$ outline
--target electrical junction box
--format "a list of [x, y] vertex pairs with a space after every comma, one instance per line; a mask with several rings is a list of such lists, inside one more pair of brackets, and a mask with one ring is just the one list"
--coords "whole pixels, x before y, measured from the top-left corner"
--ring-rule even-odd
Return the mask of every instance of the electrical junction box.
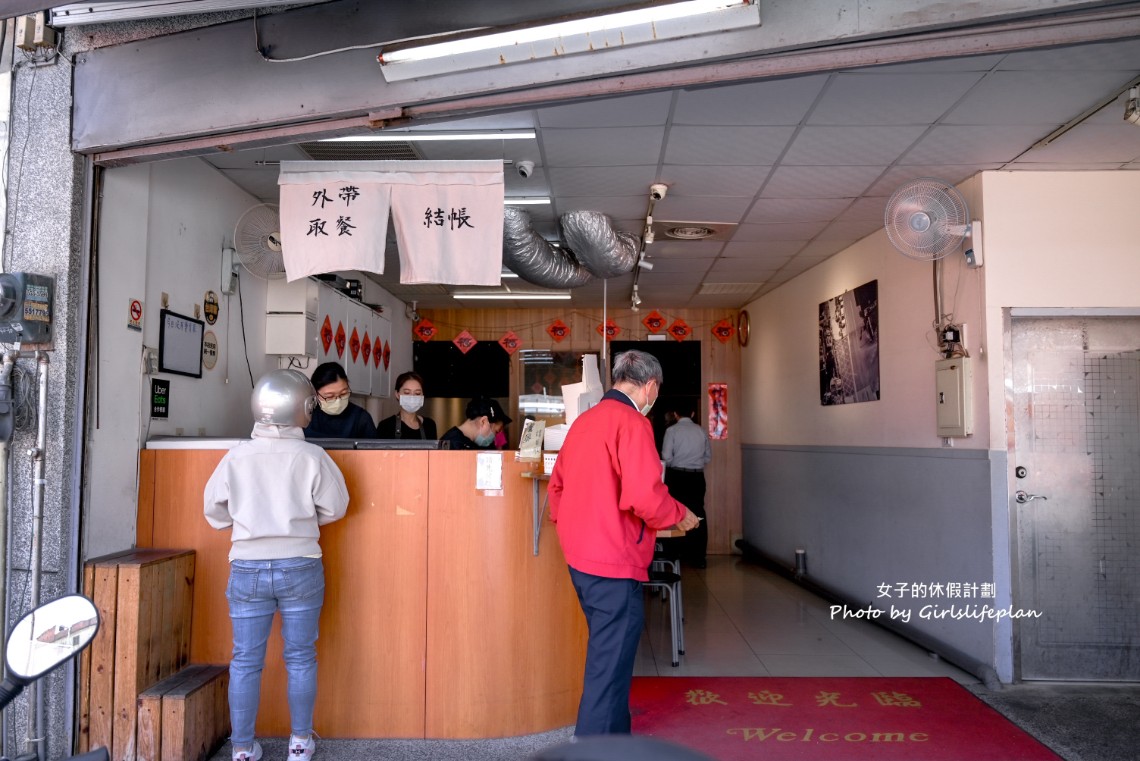
[[937, 361], [936, 366], [937, 425], [939, 437], [964, 437], [973, 434], [972, 368], [968, 357], [957, 357]]
[[0, 342], [28, 344], [51, 344], [52, 338], [54, 279], [49, 276], [27, 273], [2, 273], [0, 277]]

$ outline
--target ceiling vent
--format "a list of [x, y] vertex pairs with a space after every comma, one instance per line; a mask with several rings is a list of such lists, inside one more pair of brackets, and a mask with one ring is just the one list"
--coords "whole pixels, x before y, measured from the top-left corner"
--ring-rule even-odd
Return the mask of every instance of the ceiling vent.
[[699, 295], [748, 295], [756, 291], [764, 283], [702, 283], [699, 291]]
[[379, 160], [414, 161], [423, 159], [411, 142], [344, 141], [334, 142], [306, 142], [298, 146], [314, 161], [356, 161]]
[[705, 240], [728, 241], [736, 229], [736, 223], [725, 223], [658, 220], [654, 219], [652, 229], [656, 240], [698, 241]]

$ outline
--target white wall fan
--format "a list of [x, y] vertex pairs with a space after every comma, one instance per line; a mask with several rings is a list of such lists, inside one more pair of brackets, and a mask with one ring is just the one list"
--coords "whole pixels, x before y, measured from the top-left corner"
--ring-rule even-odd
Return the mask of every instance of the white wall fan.
[[233, 238], [234, 248], [223, 249], [222, 274], [222, 291], [228, 294], [233, 292], [235, 285], [234, 279], [239, 264], [249, 273], [261, 279], [281, 279], [286, 275], [283, 257], [278, 206], [273, 204], [259, 204], [246, 210], [236, 223]]
[[977, 267], [982, 265], [980, 220], [971, 221], [966, 200], [952, 184], [936, 178], [919, 178], [903, 184], [892, 195], [887, 202], [884, 218], [886, 232], [893, 246], [907, 257], [921, 261], [934, 261], [944, 258], [968, 241], [965, 255], [968, 266]]

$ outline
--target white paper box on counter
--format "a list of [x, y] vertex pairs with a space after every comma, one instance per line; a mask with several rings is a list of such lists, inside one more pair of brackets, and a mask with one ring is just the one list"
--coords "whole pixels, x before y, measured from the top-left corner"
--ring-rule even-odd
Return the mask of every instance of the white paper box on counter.
[[559, 424], [546, 427], [543, 436], [543, 450], [556, 451], [560, 449], [564, 442], [569, 426], [565, 424]]
[[554, 468], [557, 456], [557, 452], [543, 452], [543, 470], [545, 474], [551, 474]]

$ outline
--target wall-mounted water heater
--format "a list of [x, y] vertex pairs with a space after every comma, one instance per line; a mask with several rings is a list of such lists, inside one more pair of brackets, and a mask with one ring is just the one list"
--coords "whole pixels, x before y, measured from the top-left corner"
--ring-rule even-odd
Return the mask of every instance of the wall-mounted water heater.
[[0, 343], [47, 344], [52, 342], [54, 279], [50, 276], [28, 273], [0, 273]]

